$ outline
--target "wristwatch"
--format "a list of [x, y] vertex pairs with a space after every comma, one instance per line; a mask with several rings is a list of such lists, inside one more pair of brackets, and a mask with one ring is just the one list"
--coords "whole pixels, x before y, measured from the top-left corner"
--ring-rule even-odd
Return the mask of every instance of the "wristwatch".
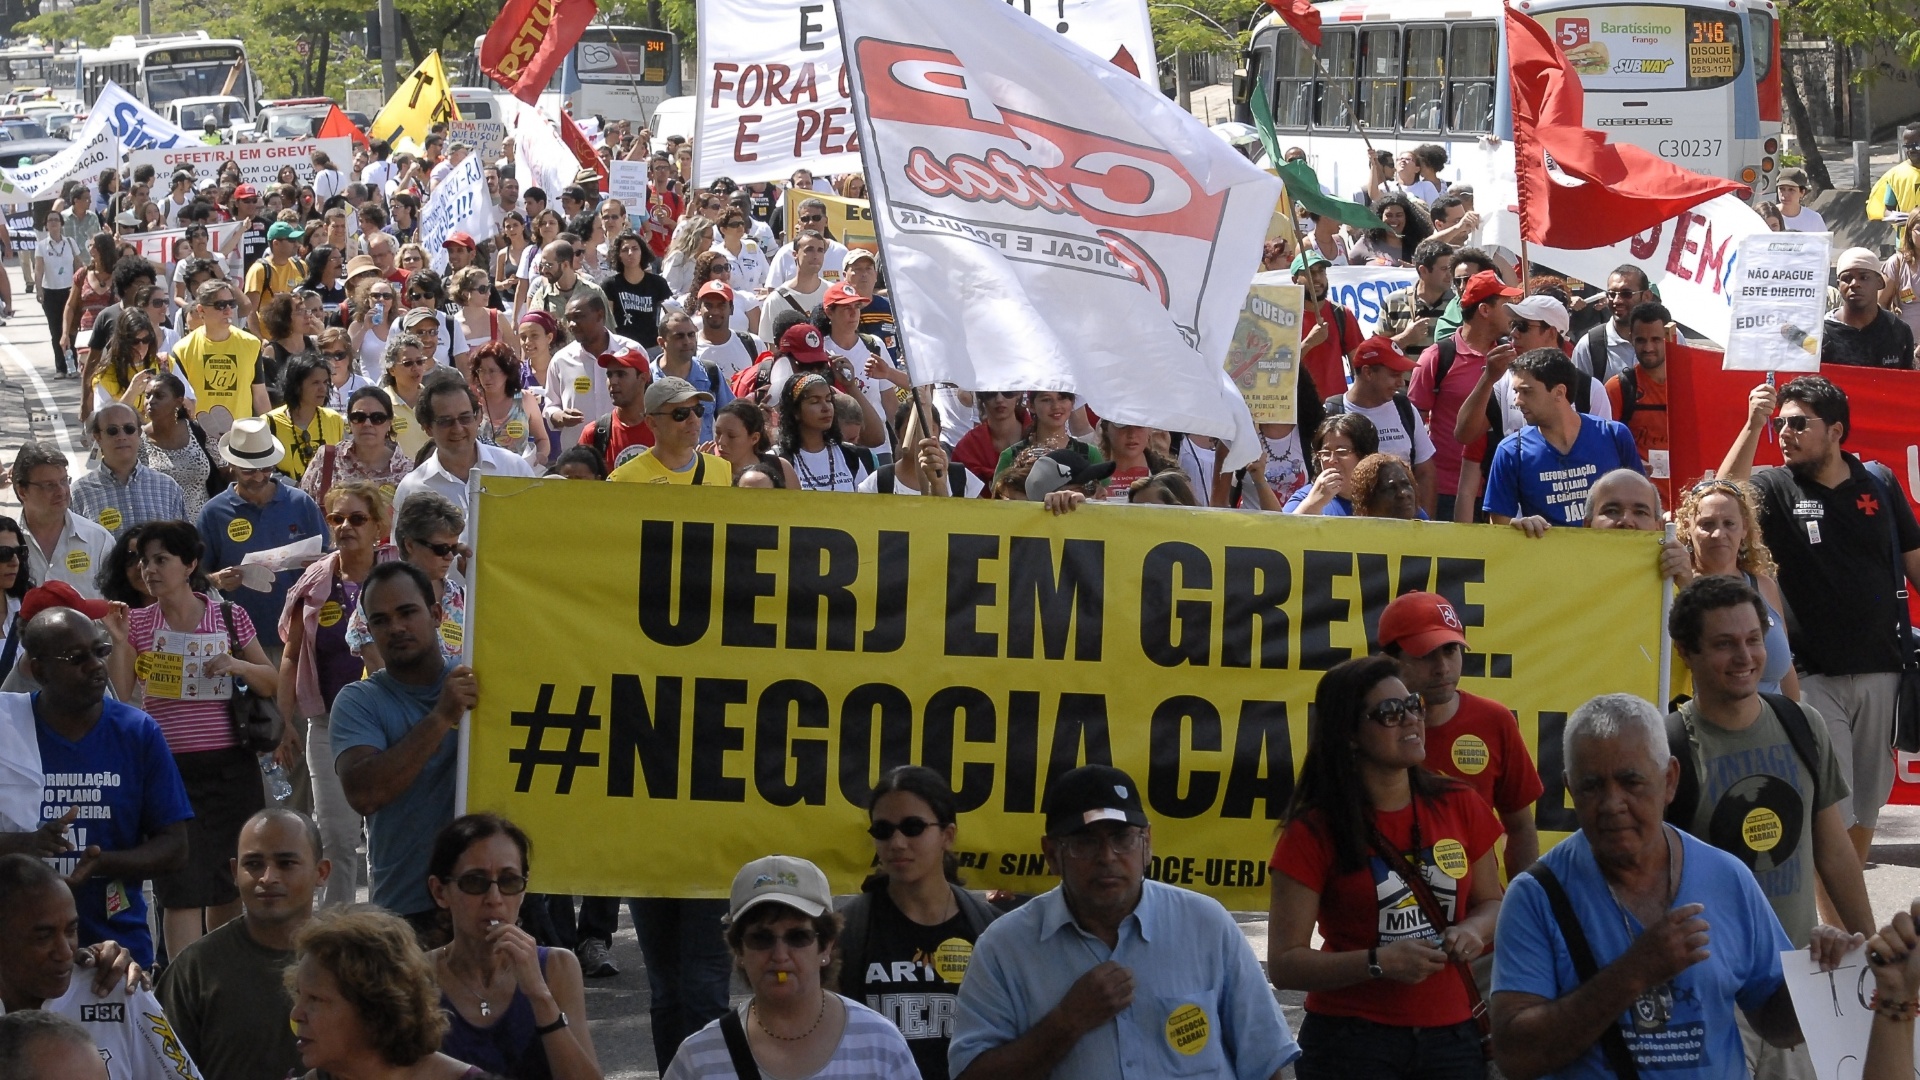
[[533, 1030], [537, 1037], [542, 1037], [564, 1029], [568, 1026], [568, 1019], [563, 1010], [554, 1022], [547, 1025], [537, 1027]]
[[1368, 951], [1368, 963], [1367, 967], [1369, 978], [1378, 979], [1384, 977], [1384, 971], [1378, 961], [1378, 947], [1370, 947]]

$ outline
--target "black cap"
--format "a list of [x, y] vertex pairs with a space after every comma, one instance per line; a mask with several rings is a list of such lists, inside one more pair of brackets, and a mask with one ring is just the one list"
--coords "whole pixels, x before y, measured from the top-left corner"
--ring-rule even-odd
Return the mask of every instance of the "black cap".
[[1046, 800], [1046, 833], [1053, 836], [1067, 835], [1103, 819], [1145, 828], [1149, 824], [1141, 803], [1137, 786], [1126, 772], [1110, 766], [1091, 764], [1071, 769], [1053, 784]]

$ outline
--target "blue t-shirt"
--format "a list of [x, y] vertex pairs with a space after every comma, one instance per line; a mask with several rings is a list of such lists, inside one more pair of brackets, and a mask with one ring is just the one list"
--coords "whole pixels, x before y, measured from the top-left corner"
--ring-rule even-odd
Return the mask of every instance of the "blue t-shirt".
[[[67, 855], [47, 860], [64, 877], [72, 872], [86, 846], [97, 845], [104, 851], [129, 851], [169, 826], [194, 816], [181, 776], [158, 725], [149, 714], [112, 700], [104, 701], [98, 722], [78, 743], [66, 740], [39, 719], [39, 695], [34, 695], [36, 733], [44, 776], [42, 821], [59, 819], [71, 806], [80, 808], [67, 836], [75, 849]], [[135, 962], [150, 968], [154, 958], [141, 882], [94, 877], [85, 883], [76, 894], [82, 946], [113, 939], [129, 950]]]
[[1582, 525], [1588, 491], [1598, 478], [1618, 468], [1628, 468], [1644, 473], [1634, 440], [1626, 425], [1581, 413], [1581, 430], [1568, 454], [1561, 454], [1535, 425], [1503, 438], [1488, 466], [1483, 508], [1490, 514], [1515, 518], [1538, 515], [1559, 526]]
[[[1636, 1034], [1633, 1012], [1623, 1012], [1617, 1020], [1644, 1078], [1718, 1078], [1741, 1073], [1745, 1059], [1733, 1009], [1751, 1012], [1760, 1009], [1784, 983], [1780, 954], [1793, 948], [1752, 874], [1738, 859], [1687, 834], [1675, 832], [1674, 837], [1684, 845], [1684, 863], [1674, 907], [1700, 903], [1710, 927], [1709, 958], [1685, 970], [1671, 984], [1671, 1013], [1662, 1030]], [[1493, 990], [1556, 999], [1570, 993], [1580, 985], [1543, 888], [1529, 875], [1515, 877], [1505, 897], [1497, 927]], [[1640, 930], [1638, 922], [1612, 899], [1584, 834], [1577, 832], [1541, 857], [1564, 886], [1599, 967], [1604, 968], [1625, 953]], [[1613, 1076], [1597, 1043], [1583, 1056], [1552, 1076], [1601, 1079]]]
[[[369, 860], [373, 882], [371, 898], [374, 903], [403, 916], [434, 910], [426, 880], [429, 858], [436, 833], [454, 818], [458, 733], [450, 730], [412, 784], [397, 798], [368, 818]], [[353, 747], [366, 746], [381, 752], [400, 742], [437, 702], [447, 673], [458, 662], [450, 659], [432, 685], [414, 686], [399, 682], [386, 669], [344, 687], [337, 696], [330, 714], [332, 749], [337, 758]]]
[[[1327, 505], [1318, 512], [1318, 516], [1352, 516], [1351, 501], [1343, 496], [1335, 496]], [[1304, 502], [1311, 490], [1311, 484], [1295, 490], [1283, 505], [1283, 513], [1295, 513], [1298, 506]]]
[[[232, 486], [204, 503], [196, 527], [206, 546], [200, 569], [208, 573], [239, 565], [245, 554], [273, 549], [316, 535], [323, 537], [323, 547], [330, 547], [330, 537], [320, 507], [306, 492], [276, 477], [277, 492], [264, 508], [241, 498]], [[227, 598], [243, 606], [251, 619], [265, 648], [277, 648], [283, 644], [277, 629], [288, 593], [300, 574], [296, 568], [275, 575], [272, 589], [266, 593], [245, 587], [235, 589]]]

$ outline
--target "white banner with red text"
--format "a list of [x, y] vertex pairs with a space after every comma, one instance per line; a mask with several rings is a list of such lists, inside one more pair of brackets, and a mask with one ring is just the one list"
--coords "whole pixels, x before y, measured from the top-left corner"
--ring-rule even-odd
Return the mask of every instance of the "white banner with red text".
[[320, 139], [302, 139], [209, 146], [194, 141], [169, 148], [153, 148], [134, 151], [128, 155], [129, 166], [152, 165], [162, 183], [175, 171], [184, 168], [194, 171], [196, 180], [216, 177], [226, 162], [232, 161], [240, 167], [242, 182], [258, 186], [279, 182], [279, 173], [285, 166], [293, 166], [299, 185], [312, 184], [314, 172], [311, 156], [317, 150], [325, 152], [336, 168], [344, 174], [351, 170], [353, 143], [349, 136]]

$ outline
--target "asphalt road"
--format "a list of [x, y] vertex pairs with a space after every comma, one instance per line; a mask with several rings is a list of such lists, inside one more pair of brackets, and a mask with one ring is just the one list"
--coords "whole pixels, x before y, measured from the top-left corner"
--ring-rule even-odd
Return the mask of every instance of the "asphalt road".
[[[78, 420], [79, 382], [53, 379], [51, 344], [38, 305], [23, 291], [17, 267], [6, 267], [14, 288], [16, 315], [0, 327], [0, 464], [9, 463], [20, 444], [29, 439], [49, 440], [67, 452], [75, 477], [90, 468]], [[587, 1003], [597, 1053], [608, 1080], [642, 1080], [659, 1076], [652, 1048], [644, 961], [625, 911], [613, 951], [620, 975], [587, 981]], [[1866, 877], [1875, 915], [1882, 921], [1920, 895], [1920, 807], [1891, 807], [1882, 815], [1881, 830]], [[1235, 915], [1264, 964], [1268, 921], [1262, 912]], [[1290, 1023], [1298, 1025], [1303, 994], [1287, 993], [1280, 995]], [[0, 513], [16, 514], [18, 498], [0, 475]]]

